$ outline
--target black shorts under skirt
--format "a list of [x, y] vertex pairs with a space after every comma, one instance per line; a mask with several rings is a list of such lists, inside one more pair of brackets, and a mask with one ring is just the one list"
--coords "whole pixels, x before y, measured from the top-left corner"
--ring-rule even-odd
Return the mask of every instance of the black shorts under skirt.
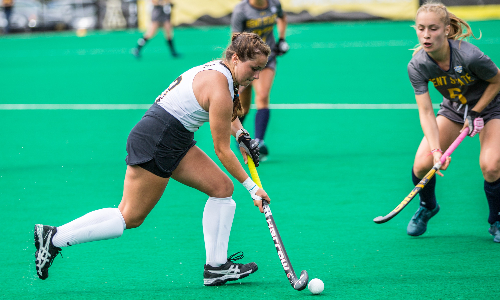
[[170, 6], [154, 6], [152, 11], [151, 14], [151, 20], [154, 22], [158, 22], [162, 24], [166, 22], [171, 20], [171, 10]]
[[170, 177], [172, 173], [186, 154], [196, 143], [194, 139], [194, 133], [189, 131], [174, 117], [163, 108], [157, 104], [153, 104], [143, 117], [134, 127], [128, 136], [126, 148], [127, 154], [126, 161], [127, 165], [137, 165], [160, 177], [166, 178]]
[[273, 52], [268, 58], [268, 61], [265, 67], [265, 68], [269, 68], [273, 70], [276, 70], [277, 61], [276, 56]]

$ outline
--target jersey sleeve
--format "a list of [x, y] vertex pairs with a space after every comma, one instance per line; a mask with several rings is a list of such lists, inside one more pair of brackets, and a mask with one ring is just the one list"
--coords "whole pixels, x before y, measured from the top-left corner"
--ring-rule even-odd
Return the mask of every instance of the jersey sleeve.
[[480, 50], [477, 47], [473, 47], [473, 50], [470, 56], [471, 60], [468, 67], [476, 76], [485, 81], [490, 79], [495, 76], [498, 72], [498, 68], [492, 60]]
[[277, 10], [277, 17], [279, 18], [283, 18], [284, 16], [284, 12], [282, 8], [281, 3], [278, 1], [276, 6]]
[[411, 84], [414, 90], [415, 95], [419, 95], [424, 94], [429, 91], [428, 90], [428, 79], [425, 78], [418, 70], [415, 66], [413, 61], [410, 61], [407, 68], [408, 69], [408, 73]]
[[246, 22], [244, 13], [241, 5], [237, 5], [234, 9], [232, 14], [231, 17], [231, 31], [232, 33], [237, 32], [243, 32], [245, 29], [245, 22]]

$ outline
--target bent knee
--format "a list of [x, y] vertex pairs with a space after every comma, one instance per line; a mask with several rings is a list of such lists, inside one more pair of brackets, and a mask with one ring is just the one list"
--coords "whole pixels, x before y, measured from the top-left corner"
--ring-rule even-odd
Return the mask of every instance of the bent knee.
[[481, 164], [481, 168], [483, 175], [484, 179], [489, 182], [493, 182], [497, 181], [500, 177], [500, 168], [498, 165], [489, 163], [485, 163], [487, 164]]
[[432, 167], [432, 160], [429, 160], [424, 159], [420, 160], [415, 160], [414, 164], [413, 169], [414, 174], [419, 178], [423, 178]]
[[232, 181], [227, 177], [223, 180], [221, 180], [217, 182], [216, 186], [214, 186], [212, 190], [209, 195], [209, 196], [213, 197], [222, 198], [231, 197], [234, 191], [234, 186]]
[[127, 213], [126, 211], [124, 212], [122, 212], [123, 220], [124, 218], [125, 224], [127, 229], [137, 228], [138, 227], [143, 223], [146, 217], [131, 213]]

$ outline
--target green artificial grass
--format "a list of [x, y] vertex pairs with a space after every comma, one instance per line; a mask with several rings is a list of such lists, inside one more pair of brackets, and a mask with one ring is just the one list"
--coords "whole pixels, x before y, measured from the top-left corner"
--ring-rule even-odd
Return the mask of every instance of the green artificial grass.
[[[264, 187], [271, 197], [273, 215], [296, 273], [307, 269], [310, 278], [321, 278], [326, 286], [320, 297], [326, 299], [496, 299], [498, 285], [500, 249], [488, 233], [488, 210], [479, 163], [479, 138], [468, 138], [455, 150], [452, 163], [443, 178], [438, 177], [437, 196], [442, 211], [429, 222], [428, 232], [417, 238], [406, 235], [406, 225], [418, 206], [418, 198], [391, 221], [377, 226], [372, 219], [388, 213], [413, 189], [410, 172], [415, 152], [423, 136], [416, 109], [273, 109], [266, 139], [270, 152], [269, 160], [260, 165], [259, 174]], [[201, 219], [207, 196], [172, 180], [160, 201], [140, 228], [128, 230], [118, 239], [83, 244], [65, 248], [49, 270], [50, 277], [44, 281], [37, 278], [34, 261], [33, 226], [38, 223], [59, 226], [96, 209], [117, 206], [120, 202], [125, 171], [125, 144], [128, 133], [144, 113], [145, 109], [115, 110], [22, 110], [0, 109], [0, 214], [5, 239], [0, 248], [1, 265], [0, 296], [4, 299], [293, 299], [313, 296], [307, 291], [297, 292], [290, 285], [281, 266], [263, 215], [258, 212], [245, 189], [236, 180], [234, 197], [237, 206], [228, 252], [245, 252], [244, 262], [256, 261], [260, 269], [248, 278], [219, 287], [203, 287], [205, 255]], [[173, 60], [160, 34], [145, 46], [141, 60], [137, 60], [129, 53], [140, 35], [138, 31], [91, 32], [83, 38], [70, 33], [7, 36], [0, 39], [0, 108], [2, 104], [134, 104], [149, 105], [179, 75], [189, 68], [220, 57], [229, 40], [229, 27], [177, 28], [175, 41], [182, 58]], [[405, 69], [417, 40], [410, 22], [347, 22], [339, 23], [292, 24], [288, 31], [289, 53], [279, 59], [270, 101], [274, 104], [415, 104], [413, 92]], [[473, 29], [482, 31], [483, 39], [474, 42], [498, 64], [500, 60], [498, 21], [470, 22]], [[205, 125], [195, 135], [198, 145], [220, 165], [214, 153], [209, 127]], [[244, 125], [253, 133], [253, 110]], [[432, 91], [433, 103], [440, 103], [440, 96]]]

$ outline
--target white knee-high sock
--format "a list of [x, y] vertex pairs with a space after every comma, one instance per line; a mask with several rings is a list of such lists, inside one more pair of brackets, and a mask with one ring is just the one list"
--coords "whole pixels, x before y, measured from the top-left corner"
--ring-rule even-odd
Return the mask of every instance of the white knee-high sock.
[[226, 263], [229, 238], [236, 206], [236, 204], [231, 197], [221, 198], [210, 197], [205, 206], [203, 216], [203, 229], [206, 252], [206, 263], [214, 267], [216, 267]]
[[54, 236], [52, 241], [55, 247], [64, 247], [87, 242], [109, 239], [120, 237], [126, 227], [122, 214], [118, 208], [105, 208], [99, 210], [93, 211], [64, 225], [57, 227], [57, 232]]

